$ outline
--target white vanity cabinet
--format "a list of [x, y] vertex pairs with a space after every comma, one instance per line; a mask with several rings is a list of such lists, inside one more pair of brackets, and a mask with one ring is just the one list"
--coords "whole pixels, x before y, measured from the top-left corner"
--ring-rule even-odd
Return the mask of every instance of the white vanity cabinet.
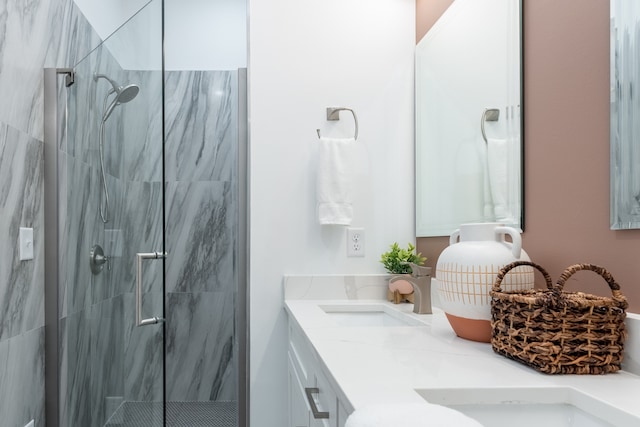
[[288, 397], [289, 427], [343, 427], [349, 414], [352, 410], [349, 404], [339, 398], [315, 351], [297, 324], [290, 320], [289, 325], [288, 366]]

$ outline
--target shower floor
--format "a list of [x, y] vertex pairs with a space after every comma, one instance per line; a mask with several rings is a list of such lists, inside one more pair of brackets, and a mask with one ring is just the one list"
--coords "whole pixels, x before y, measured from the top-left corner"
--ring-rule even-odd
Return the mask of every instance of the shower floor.
[[[236, 427], [238, 423], [237, 416], [237, 402], [178, 402], [172, 401], [166, 403], [167, 418], [166, 427]], [[127, 401], [122, 404], [110, 418], [104, 427], [162, 427], [162, 402], [131, 402]]]

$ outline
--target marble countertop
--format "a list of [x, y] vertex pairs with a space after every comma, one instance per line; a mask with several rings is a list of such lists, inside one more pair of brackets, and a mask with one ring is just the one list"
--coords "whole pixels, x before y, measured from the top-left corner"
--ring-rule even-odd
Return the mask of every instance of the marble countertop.
[[[597, 376], [583, 375], [548, 375], [539, 373], [526, 366], [494, 353], [490, 344], [473, 342], [459, 338], [455, 335], [442, 311], [435, 307], [432, 315], [419, 315], [412, 313], [413, 304], [395, 304], [377, 299], [371, 300], [285, 299], [285, 308], [291, 319], [298, 324], [314, 348], [333, 381], [339, 388], [338, 395], [349, 402], [354, 409], [373, 404], [423, 402], [416, 389], [464, 389], [518, 387], [564, 387], [576, 390], [637, 418], [640, 426], [640, 377], [627, 372]], [[415, 320], [417, 326], [343, 326], [320, 307], [330, 305], [373, 305]], [[617, 425], [625, 425], [626, 421], [620, 421]]]

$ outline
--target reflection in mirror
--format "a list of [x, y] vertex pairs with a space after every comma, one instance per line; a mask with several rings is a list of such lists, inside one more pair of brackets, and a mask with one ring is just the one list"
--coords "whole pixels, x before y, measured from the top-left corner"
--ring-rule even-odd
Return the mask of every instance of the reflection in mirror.
[[610, 92], [611, 96], [610, 115], [610, 138], [611, 150], [610, 163], [611, 182], [610, 197], [610, 215], [611, 229], [629, 229], [640, 228], [640, 144], [637, 140], [640, 136], [640, 110], [637, 99], [637, 88], [640, 81], [638, 70], [640, 63], [639, 41], [640, 27], [640, 3], [636, 0], [612, 0], [610, 4], [611, 17], [610, 22], [611, 47], [610, 52]]
[[499, 222], [522, 229], [522, 197], [521, 24], [521, 0], [455, 0], [416, 46], [416, 231], [418, 237], [449, 235], [463, 223], [478, 222]]

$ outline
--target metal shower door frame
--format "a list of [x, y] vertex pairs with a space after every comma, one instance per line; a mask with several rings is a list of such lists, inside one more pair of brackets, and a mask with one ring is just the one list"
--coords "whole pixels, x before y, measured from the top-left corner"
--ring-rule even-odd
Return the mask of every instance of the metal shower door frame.
[[58, 221], [59, 204], [57, 187], [58, 171], [58, 140], [57, 133], [58, 111], [58, 92], [60, 76], [65, 76], [65, 87], [74, 84], [74, 71], [69, 68], [44, 68], [44, 209], [45, 213], [44, 222], [45, 276], [44, 282], [45, 290], [45, 419], [48, 427], [59, 427], [59, 389], [60, 383], [59, 368], [59, 333], [58, 324], [59, 290]]

